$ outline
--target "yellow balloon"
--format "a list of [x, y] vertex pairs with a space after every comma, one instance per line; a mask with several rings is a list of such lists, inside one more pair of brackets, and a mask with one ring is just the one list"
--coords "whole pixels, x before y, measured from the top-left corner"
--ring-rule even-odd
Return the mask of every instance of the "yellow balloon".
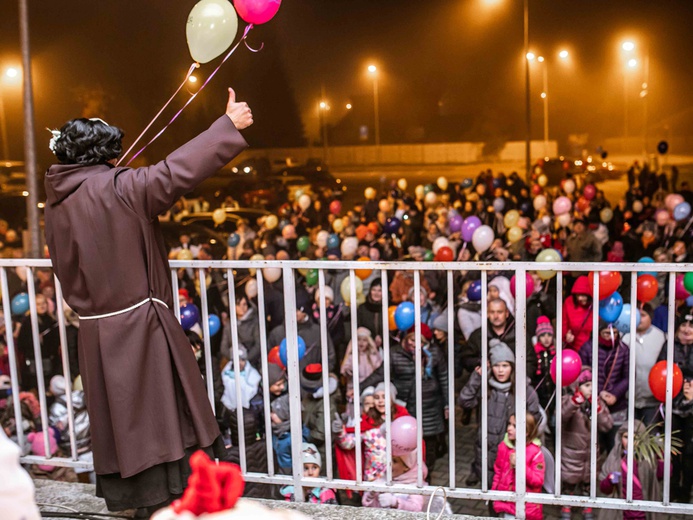
[[179, 260], [183, 260], [185, 261], [189, 260], [193, 260], [193, 253], [188, 249], [182, 249], [177, 253], [176, 258]]
[[[305, 277], [307, 275], [308, 269], [302, 268], [298, 268], [299, 273], [303, 276]], [[304, 256], [299, 258], [300, 261], [307, 261], [311, 260], [309, 258]]]
[[275, 228], [278, 224], [278, 218], [274, 215], [268, 215], [265, 220], [265, 224], [266, 228], [270, 230]]
[[333, 223], [333, 229], [336, 233], [340, 233], [343, 231], [344, 227], [343, 221], [340, 219], [336, 219]]
[[[350, 305], [351, 301], [350, 286], [350, 277], [347, 276], [342, 282], [340, 288], [340, 292], [344, 301], [346, 305]], [[355, 276], [356, 291], [357, 297], [357, 303], [362, 303], [362, 300], [366, 300], [363, 294], [363, 284], [362, 280]]]
[[397, 183], [399, 189], [403, 191], [406, 191], [408, 184], [406, 179], [404, 178], [400, 178]]
[[373, 187], [369, 187], [365, 189], [364, 194], [366, 199], [369, 200], [374, 199], [376, 196], [376, 191]]
[[212, 217], [215, 224], [219, 225], [225, 222], [227, 217], [226, 213], [224, 209], [219, 208], [213, 211]]
[[521, 240], [523, 235], [523, 232], [521, 228], [517, 226], [513, 226], [508, 230], [507, 235], [508, 241], [512, 243], [515, 243]]
[[517, 225], [521, 216], [517, 210], [510, 210], [505, 214], [504, 219], [504, 224], [507, 228], [511, 228]]
[[538, 176], [537, 183], [540, 185], [538, 186], [544, 187], [547, 185], [548, 181], [548, 179], [546, 175], [544, 174], [542, 174]]
[[228, 0], [200, 0], [193, 8], [189, 14], [186, 26], [186, 37], [191, 56], [196, 62], [206, 63], [218, 57], [230, 47], [236, 37], [238, 26], [238, 19], [235, 9]]
[[448, 187], [448, 181], [446, 177], [444, 176], [440, 176], [437, 180], [437, 185], [442, 191], [446, 191]]
[[[250, 260], [264, 260], [264, 256], [261, 254], [256, 254], [252, 256], [251, 255]], [[251, 276], [255, 276], [256, 274], [256, 269], [254, 268], [249, 268], [249, 272]]]

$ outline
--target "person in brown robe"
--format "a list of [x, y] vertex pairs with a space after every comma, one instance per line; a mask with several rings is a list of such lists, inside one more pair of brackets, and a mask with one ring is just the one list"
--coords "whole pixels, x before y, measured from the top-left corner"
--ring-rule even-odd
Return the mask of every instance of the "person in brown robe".
[[189, 472], [188, 459], [193, 450], [201, 447], [223, 459], [223, 442], [191, 346], [173, 311], [177, 301], [173, 298], [167, 254], [157, 217], [185, 194], [220, 169], [248, 146], [239, 131], [252, 124], [252, 115], [246, 103], [237, 103], [231, 88], [226, 113], [209, 128], [153, 166], [134, 169], [112, 165], [122, 150], [122, 131], [99, 120], [76, 119], [66, 123], [50, 145], [60, 163], [49, 168], [46, 177], [45, 233], [50, 255], [68, 305], [80, 315], [79, 342], [79, 362], [91, 424], [94, 467], [97, 477], [97, 495], [105, 498], [109, 510], [137, 508], [146, 511], [164, 505], [183, 492]]

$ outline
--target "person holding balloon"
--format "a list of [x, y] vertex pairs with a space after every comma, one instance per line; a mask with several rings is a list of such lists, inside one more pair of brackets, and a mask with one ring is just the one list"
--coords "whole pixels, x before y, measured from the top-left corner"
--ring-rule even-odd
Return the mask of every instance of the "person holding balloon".
[[[568, 392], [562, 398], [561, 476], [562, 488], [566, 494], [578, 496], [587, 496], [589, 490], [590, 476], [591, 424], [592, 418], [591, 411], [593, 392], [592, 372], [591, 367], [584, 366], [575, 380], [571, 381], [566, 377], [570, 374], [564, 373], [563, 378], [564, 386], [568, 387]], [[605, 434], [613, 429], [613, 420], [608, 408], [602, 399], [598, 397], [597, 424], [598, 432]], [[571, 520], [571, 507], [562, 507], [561, 520]], [[587, 520], [595, 519], [591, 509], [586, 507], [583, 511], [583, 518]]]
[[[253, 124], [252, 114], [246, 103], [237, 102], [233, 89], [229, 89], [226, 111], [211, 127], [155, 165], [139, 168], [113, 167], [122, 150], [123, 131], [100, 120], [74, 119], [55, 132], [51, 147], [59, 163], [50, 167], [46, 175], [46, 242], [67, 303], [80, 315], [80, 365], [91, 424], [97, 488], [110, 510], [149, 508], [149, 512], [171, 501], [186, 485], [182, 470], [193, 448], [204, 448], [225, 459], [225, 447], [189, 342], [175, 316], [168, 259], [157, 216], [239, 154], [247, 145], [239, 131]], [[113, 417], [128, 418], [114, 422]]]
[[[600, 319], [598, 340], [598, 361], [599, 371], [597, 375], [597, 387], [598, 395], [608, 406], [614, 422], [613, 431], [602, 436], [603, 444], [608, 451], [613, 445], [615, 429], [627, 420], [627, 396], [629, 381], [629, 370], [630, 348], [621, 340], [621, 332], [612, 324]], [[579, 354], [583, 365], [592, 366], [593, 352], [593, 345], [591, 339], [581, 347]]]

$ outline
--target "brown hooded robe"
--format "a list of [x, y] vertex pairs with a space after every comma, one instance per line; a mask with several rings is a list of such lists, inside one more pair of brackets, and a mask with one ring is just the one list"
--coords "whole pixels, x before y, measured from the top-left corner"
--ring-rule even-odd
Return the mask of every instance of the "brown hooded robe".
[[79, 321], [79, 361], [91, 424], [95, 473], [100, 477], [96, 493], [104, 496], [110, 509], [150, 506], [169, 499], [169, 492], [180, 492], [184, 482], [186, 448], [211, 446], [220, 434], [189, 341], [175, 317], [167, 253], [157, 218], [180, 198], [239, 154], [247, 144], [226, 114], [205, 131], [154, 166], [134, 169], [97, 165], [52, 165], [46, 175], [45, 237], [67, 304], [81, 316], [94, 316], [123, 310], [150, 297], [160, 299], [169, 307], [150, 301], [134, 310], [110, 317]]

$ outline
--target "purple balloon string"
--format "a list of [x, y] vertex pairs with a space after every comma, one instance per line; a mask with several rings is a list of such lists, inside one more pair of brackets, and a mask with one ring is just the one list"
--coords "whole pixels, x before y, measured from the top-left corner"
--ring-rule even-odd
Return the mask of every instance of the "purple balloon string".
[[220, 69], [221, 67], [236, 50], [241, 43], [245, 41], [249, 32], [254, 26], [253, 24], [248, 24], [245, 29], [242, 37], [227, 54], [213, 72], [209, 76], [202, 85], [197, 92], [193, 94], [185, 104], [157, 134], [142, 148], [127, 162], [126, 166], [129, 166], [132, 161], [139, 156], [142, 152], [165, 132], [170, 126], [190, 104], [216, 74]]
[[189, 79], [195, 69], [199, 67], [199, 63], [195, 62], [190, 67], [183, 81], [174, 93], [158, 112], [128, 149], [117, 162], [115, 166], [119, 166], [124, 159], [128, 155], [165, 109], [172, 101]]

